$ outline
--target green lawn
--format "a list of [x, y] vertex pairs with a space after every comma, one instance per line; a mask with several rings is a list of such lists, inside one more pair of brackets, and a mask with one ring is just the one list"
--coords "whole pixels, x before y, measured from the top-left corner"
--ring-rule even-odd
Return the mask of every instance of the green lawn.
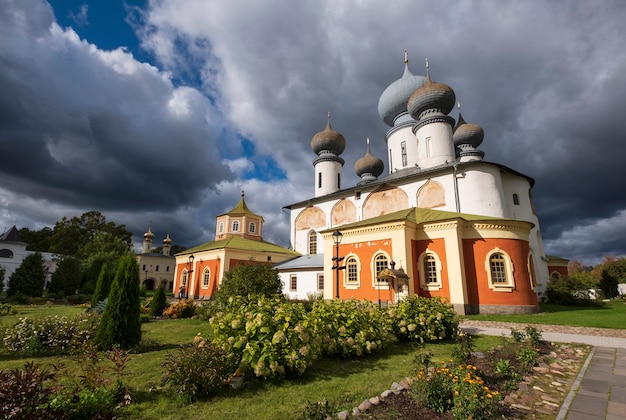
[[465, 319], [491, 321], [512, 322], [530, 324], [562, 325], [603, 328], [620, 329], [626, 328], [626, 302], [622, 300], [614, 300], [601, 306], [567, 306], [547, 304], [540, 304], [540, 312], [534, 314], [512, 315], [473, 315], [465, 316]]
[[[160, 383], [163, 373], [162, 364], [168, 352], [174, 351], [181, 344], [189, 343], [198, 332], [204, 336], [211, 334], [209, 324], [205, 321], [186, 319], [153, 321], [142, 325], [143, 335], [143, 347], [131, 356], [126, 372], [134, 403], [122, 411], [121, 418], [134, 419], [205, 419], [209, 418], [268, 419], [296, 418], [309, 402], [327, 400], [335, 410], [349, 409], [389, 388], [392, 383], [412, 374], [417, 354], [427, 349], [434, 353], [434, 360], [448, 360], [454, 347], [450, 342], [423, 346], [395, 344], [375, 355], [351, 360], [319, 359], [302, 377], [294, 377], [278, 382], [249, 381], [241, 390], [225, 389], [209, 400], [185, 405]], [[567, 307], [542, 304], [540, 313], [525, 315], [488, 315], [468, 316], [469, 319], [505, 321], [527, 324], [557, 324], [592, 327], [621, 328], [626, 327], [626, 304], [616, 300], [602, 307]], [[0, 316], [0, 327], [10, 326], [23, 316], [39, 317], [50, 315], [72, 316], [82, 311], [83, 307], [47, 305], [38, 307], [16, 307], [18, 314]], [[4, 352], [0, 354], [0, 368], [19, 368], [29, 359], [44, 365], [63, 362], [74, 373], [80, 376], [80, 364], [70, 357], [42, 357], [27, 359]], [[501, 337], [478, 336], [475, 341], [477, 350], [485, 351], [498, 344]]]

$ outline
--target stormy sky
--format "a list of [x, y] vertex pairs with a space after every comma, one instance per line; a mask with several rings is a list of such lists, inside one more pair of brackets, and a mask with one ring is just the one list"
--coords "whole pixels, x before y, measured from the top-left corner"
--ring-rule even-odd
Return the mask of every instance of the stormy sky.
[[100, 210], [110, 221], [127, 226], [137, 244], [150, 224], [157, 244], [169, 232], [175, 243], [189, 247], [214, 239], [215, 217], [235, 206], [243, 189], [249, 208], [265, 217], [264, 239], [289, 247], [289, 219], [282, 207], [314, 195], [311, 137], [324, 128], [330, 110], [332, 126], [346, 137], [344, 186], [355, 185], [354, 162], [365, 154], [367, 137], [371, 138], [372, 153], [386, 161], [384, 135], [387, 128], [377, 114], [378, 98], [385, 88], [403, 74], [404, 49], [408, 51], [412, 73], [425, 75], [424, 59], [429, 58], [431, 78], [454, 88], [465, 120], [483, 126], [485, 160], [500, 163], [536, 179], [533, 194], [547, 253], [595, 265], [605, 255], [626, 256], [625, 132], [626, 88], [626, 4], [622, 0], [494, 1], [357, 1], [129, 0], [91, 1], [69, 0], [0, 0], [0, 232], [13, 226], [37, 229], [90, 210]]

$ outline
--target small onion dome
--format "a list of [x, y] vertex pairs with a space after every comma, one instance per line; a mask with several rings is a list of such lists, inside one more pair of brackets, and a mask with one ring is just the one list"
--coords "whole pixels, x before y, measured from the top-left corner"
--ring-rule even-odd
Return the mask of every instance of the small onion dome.
[[401, 114], [407, 112], [407, 103], [413, 92], [425, 83], [426, 77], [418, 75], [413, 75], [409, 69], [408, 64], [408, 59], [405, 51], [405, 65], [404, 72], [401, 78], [393, 82], [387, 87], [379, 98], [378, 109], [379, 115], [388, 126], [393, 126], [396, 118]]
[[371, 175], [374, 179], [381, 175], [384, 169], [384, 164], [382, 160], [372, 155], [369, 146], [369, 139], [367, 139], [368, 147], [365, 155], [356, 161], [354, 166], [354, 170], [357, 176], [363, 177], [363, 175]]
[[459, 112], [459, 118], [453, 132], [453, 140], [455, 147], [464, 144], [470, 145], [476, 148], [482, 144], [484, 137], [484, 130], [479, 125], [465, 122], [461, 114]]
[[327, 125], [324, 130], [315, 134], [311, 141], [311, 147], [315, 153], [319, 155], [323, 150], [329, 151], [338, 156], [344, 151], [346, 143], [344, 136], [331, 128], [330, 121], [330, 113], [329, 113]]
[[172, 241], [170, 237], [169, 236], [169, 232], [166, 237], [163, 241], [163, 244], [166, 245], [171, 245]]
[[412, 94], [408, 101], [407, 109], [410, 114], [416, 121], [425, 110], [436, 110], [442, 112], [445, 116], [453, 109], [456, 100], [454, 91], [451, 87], [445, 84], [433, 82], [427, 74], [426, 82]]
[[144, 238], [152, 240], [154, 238], [154, 234], [152, 232], [150, 227], [147, 232], [144, 234]]

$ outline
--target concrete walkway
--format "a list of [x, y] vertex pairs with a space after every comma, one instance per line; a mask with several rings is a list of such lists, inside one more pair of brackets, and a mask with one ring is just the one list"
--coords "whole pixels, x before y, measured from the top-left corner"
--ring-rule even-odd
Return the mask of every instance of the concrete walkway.
[[[602, 419], [611, 420], [626, 420], [626, 338], [593, 336], [553, 332], [542, 332], [543, 339], [551, 342], [579, 343], [594, 346], [583, 366], [563, 404], [556, 418], [558, 420], [598, 420]], [[468, 333], [498, 336], [510, 336], [510, 329], [475, 326], [465, 326], [461, 325], [461, 329]]]

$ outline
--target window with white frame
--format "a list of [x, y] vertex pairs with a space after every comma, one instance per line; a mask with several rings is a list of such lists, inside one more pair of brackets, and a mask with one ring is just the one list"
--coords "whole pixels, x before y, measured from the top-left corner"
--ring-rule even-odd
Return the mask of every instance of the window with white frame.
[[224, 223], [222, 222], [220, 222], [219, 227], [219, 233], [223, 233], [224, 229]]
[[204, 288], [208, 288], [210, 283], [210, 272], [209, 268], [205, 268], [203, 271], [202, 280], [202, 287]]
[[438, 290], [442, 288], [442, 280], [441, 276], [442, 264], [437, 254], [431, 251], [426, 251], [420, 255], [418, 262], [418, 266], [420, 282], [420, 285], [423, 290]]
[[497, 248], [487, 254], [486, 264], [486, 269], [489, 279], [489, 287], [495, 291], [512, 291], [515, 287], [513, 276], [513, 265], [511, 260], [507, 253]]
[[324, 275], [322, 274], [318, 274], [317, 277], [317, 287], [318, 291], [323, 291], [324, 289]]
[[379, 285], [388, 285], [388, 280], [384, 279], [378, 279], [378, 274], [389, 266], [389, 259], [387, 255], [383, 253], [379, 253], [374, 256], [373, 262], [374, 284]]
[[188, 274], [187, 270], [183, 270], [182, 274], [181, 275], [181, 285], [182, 287], [186, 287], [187, 283], [187, 280]]
[[359, 262], [357, 258], [353, 255], [348, 255], [345, 260], [345, 267], [344, 286], [347, 288], [358, 288], [360, 283], [359, 274]]
[[407, 152], [406, 141], [402, 141], [401, 144], [401, 148], [402, 166], [405, 167], [406, 167], [408, 163], [407, 156]]
[[238, 232], [239, 230], [239, 221], [235, 220], [237, 221], [233, 221], [232, 226], [232, 231], [234, 232]]
[[309, 233], [308, 241], [309, 247], [309, 255], [313, 255], [317, 254], [317, 234], [314, 230]]
[[290, 291], [297, 291], [297, 275], [293, 274], [290, 277]]
[[255, 224], [254, 222], [250, 222], [249, 225], [249, 232], [251, 233], [255, 233]]

